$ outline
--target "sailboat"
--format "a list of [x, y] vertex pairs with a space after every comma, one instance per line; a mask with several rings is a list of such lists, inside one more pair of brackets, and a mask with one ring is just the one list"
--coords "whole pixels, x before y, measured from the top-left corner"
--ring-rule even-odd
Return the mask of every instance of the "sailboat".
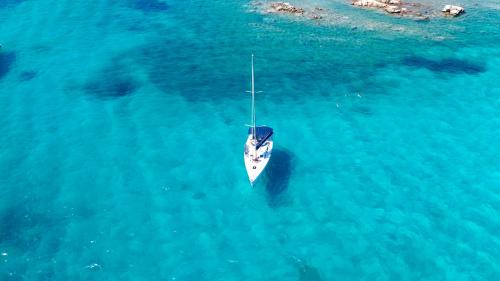
[[273, 136], [273, 128], [266, 126], [257, 126], [256, 122], [255, 99], [254, 72], [253, 55], [252, 53], [251, 68], [251, 92], [252, 96], [251, 109], [251, 124], [248, 133], [247, 139], [244, 148], [244, 157], [245, 167], [251, 184], [252, 186], [262, 172], [263, 172], [269, 161], [272, 153], [273, 145], [272, 134]]

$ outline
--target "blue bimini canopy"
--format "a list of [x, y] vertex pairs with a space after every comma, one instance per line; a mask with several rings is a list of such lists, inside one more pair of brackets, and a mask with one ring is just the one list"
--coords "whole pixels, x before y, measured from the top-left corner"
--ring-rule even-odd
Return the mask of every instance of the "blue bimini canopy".
[[[273, 129], [269, 127], [265, 126], [259, 126], [261, 127], [256, 127], [256, 134], [257, 142], [256, 149], [259, 149], [273, 134]], [[253, 134], [253, 127], [250, 127], [248, 132], [249, 134]]]

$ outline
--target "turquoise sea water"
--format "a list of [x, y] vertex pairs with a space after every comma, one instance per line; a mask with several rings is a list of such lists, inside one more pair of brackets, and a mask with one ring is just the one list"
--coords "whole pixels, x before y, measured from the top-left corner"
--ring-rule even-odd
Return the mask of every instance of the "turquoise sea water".
[[[388, 17], [378, 12], [356, 9], [342, 1], [294, 1], [307, 7], [322, 6], [330, 12], [321, 22], [259, 13], [247, 0], [204, 0], [166, 1], [156, 0], [90, 1], [0, 0], [0, 164], [0, 280], [487, 280], [500, 279], [500, 7], [496, 1], [463, 1], [468, 13], [454, 20], [439, 18], [424, 22]], [[275, 151], [265, 175], [252, 190], [248, 182], [242, 158], [249, 116], [250, 54], [255, 53], [257, 90], [257, 121], [275, 128]]]

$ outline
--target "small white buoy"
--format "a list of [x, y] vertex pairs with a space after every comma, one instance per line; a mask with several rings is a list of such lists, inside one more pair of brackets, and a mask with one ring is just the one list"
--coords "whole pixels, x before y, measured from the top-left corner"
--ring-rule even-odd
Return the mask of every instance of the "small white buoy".
[[1, 255], [4, 256], [8, 256], [8, 253], [6, 252], [2, 252]]

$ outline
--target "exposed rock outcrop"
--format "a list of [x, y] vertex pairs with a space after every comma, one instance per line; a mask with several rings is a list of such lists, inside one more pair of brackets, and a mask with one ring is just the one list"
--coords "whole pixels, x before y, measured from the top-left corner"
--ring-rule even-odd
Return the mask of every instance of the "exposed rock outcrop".
[[446, 15], [454, 16], [454, 17], [459, 15], [465, 12], [464, 8], [459, 6], [451, 5], [445, 5], [442, 11]]
[[352, 5], [364, 7], [385, 8], [387, 5], [388, 4], [379, 1], [373, 0], [357, 0], [359, 1], [352, 2]]
[[[352, 5], [364, 7], [384, 8], [386, 8], [389, 6], [399, 6], [402, 4], [401, 0], [359, 0], [352, 2]], [[391, 11], [394, 8], [390, 8]]]
[[418, 21], [424, 21], [429, 20], [430, 17], [436, 15], [432, 10], [430, 6], [419, 3], [407, 2], [402, 2], [405, 0], [353, 0], [352, 5], [364, 8], [373, 8], [377, 10], [384, 11], [389, 14], [404, 17], [412, 18]]
[[295, 6], [287, 2], [273, 2], [266, 5], [265, 11], [266, 13], [285, 14], [298, 16], [307, 18], [315, 20], [319, 20], [322, 19], [324, 14], [326, 13], [324, 8], [320, 7], [316, 7], [313, 9], [307, 10], [303, 8]]
[[391, 5], [400, 5], [402, 4], [400, 0], [379, 0], [379, 2], [380, 2]]
[[[412, 19], [419, 22], [428, 21], [433, 18], [440, 17], [444, 14], [451, 16], [457, 16], [465, 12], [463, 7], [451, 5], [447, 5], [443, 8], [442, 13], [431, 5], [418, 2], [405, 2], [408, 1], [418, 1], [416, 0], [350, 0], [352, 5], [357, 7], [376, 10], [383, 12], [389, 15], [404, 18]], [[332, 22], [348, 22], [349, 18], [340, 14], [336, 11], [324, 8], [319, 6], [307, 7], [296, 6], [288, 2], [270, 2], [258, 0], [251, 1], [255, 10], [265, 14], [278, 14], [288, 16], [295, 16], [302, 19], [315, 20], [318, 24]]]
[[402, 11], [402, 9], [395, 5], [388, 5], [385, 9], [386, 12], [391, 13], [401, 13]]
[[271, 3], [269, 7], [268, 12], [275, 13], [285, 13], [299, 15], [303, 15], [305, 11], [302, 8], [296, 7], [287, 2], [274, 2], [276, 3]]
[[352, 2], [352, 5], [356, 6], [365, 7], [370, 7], [384, 10], [388, 13], [395, 14], [403, 12], [401, 6], [402, 4], [400, 0], [358, 0], [354, 2]]

